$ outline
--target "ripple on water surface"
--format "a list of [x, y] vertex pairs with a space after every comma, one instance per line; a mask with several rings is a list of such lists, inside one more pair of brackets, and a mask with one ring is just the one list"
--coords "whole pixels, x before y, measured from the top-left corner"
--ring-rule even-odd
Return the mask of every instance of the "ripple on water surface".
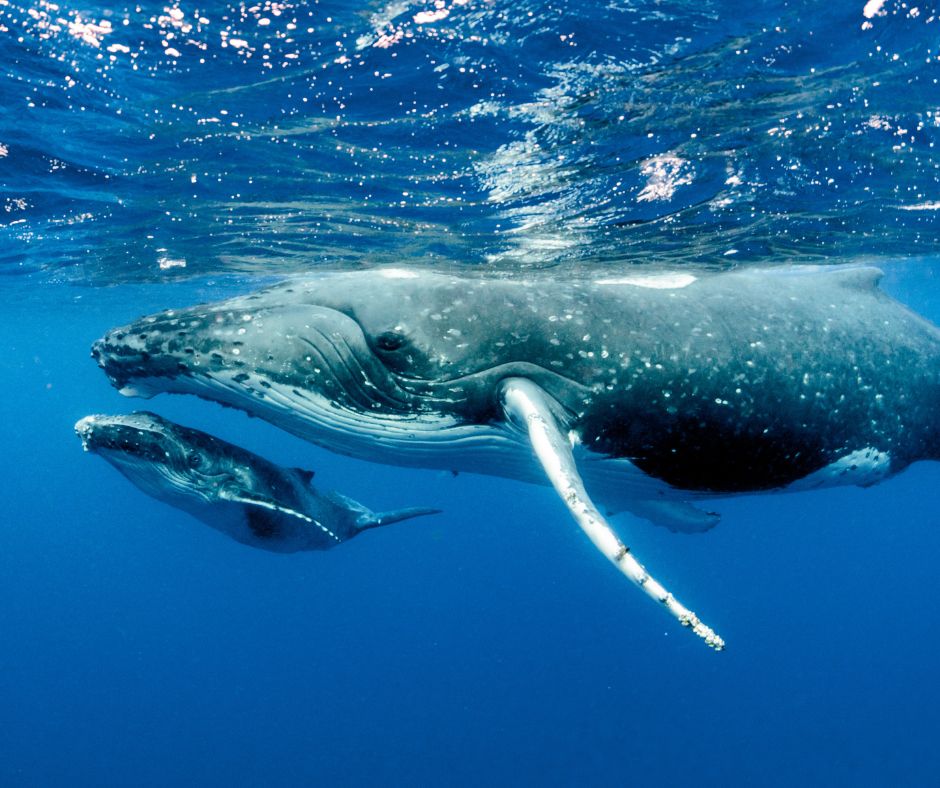
[[935, 252], [938, 188], [937, 19], [929, 12], [878, 0], [805, 13], [783, 2], [544, 3], [461, 0], [351, 4], [280, 2], [95, 6], [3, 0], [0, 6], [3, 117], [0, 121], [0, 265], [5, 272], [42, 271], [57, 278], [115, 281], [222, 272], [296, 273], [317, 266], [406, 259], [499, 267], [662, 262], [725, 265], [738, 261], [849, 260]]

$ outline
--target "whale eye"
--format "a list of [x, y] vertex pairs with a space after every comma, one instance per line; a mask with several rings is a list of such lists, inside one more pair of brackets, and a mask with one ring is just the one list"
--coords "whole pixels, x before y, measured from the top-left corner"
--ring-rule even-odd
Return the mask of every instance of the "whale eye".
[[388, 352], [392, 352], [397, 350], [406, 344], [406, 338], [404, 334], [396, 331], [386, 331], [379, 335], [375, 341], [376, 347], [380, 350]]
[[202, 458], [199, 454], [194, 452], [188, 455], [187, 459], [187, 463], [189, 467], [194, 469], [199, 468], [202, 464]]

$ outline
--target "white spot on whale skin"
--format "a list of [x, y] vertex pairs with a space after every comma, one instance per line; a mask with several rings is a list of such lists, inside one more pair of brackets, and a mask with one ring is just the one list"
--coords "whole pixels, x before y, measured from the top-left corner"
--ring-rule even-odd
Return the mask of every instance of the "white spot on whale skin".
[[135, 397], [147, 399], [152, 398], [156, 392], [148, 386], [141, 384], [137, 384], [133, 385], [127, 385], [119, 389], [119, 393], [124, 396], [131, 397]]
[[889, 454], [870, 447], [852, 452], [827, 466], [790, 485], [786, 490], [795, 491], [802, 491], [842, 485], [870, 486], [882, 481], [891, 474], [891, 459]]
[[417, 272], [405, 269], [391, 268], [382, 269], [378, 272], [380, 276], [390, 279], [415, 279], [419, 276]]
[[686, 287], [696, 281], [697, 277], [687, 273], [670, 273], [654, 275], [636, 275], [595, 280], [596, 285], [627, 285], [652, 289], [677, 289]]

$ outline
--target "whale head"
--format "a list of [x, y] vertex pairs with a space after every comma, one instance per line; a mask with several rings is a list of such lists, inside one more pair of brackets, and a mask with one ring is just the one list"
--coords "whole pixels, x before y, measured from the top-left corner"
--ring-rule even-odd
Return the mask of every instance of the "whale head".
[[381, 269], [318, 276], [213, 304], [159, 313], [115, 329], [94, 344], [92, 354], [117, 388], [127, 395], [148, 396], [161, 392], [190, 393], [245, 410], [304, 438], [337, 451], [371, 459], [390, 452], [400, 464], [427, 464], [427, 458], [408, 460], [407, 453], [503, 435], [496, 392], [500, 379], [524, 371], [541, 376], [549, 389], [577, 385], [529, 360], [549, 355], [552, 349], [543, 335], [519, 335], [518, 321], [498, 282], [400, 270]]
[[242, 478], [251, 470], [221, 442], [203, 433], [177, 425], [149, 412], [137, 412], [126, 415], [94, 415], [85, 417], [76, 423], [75, 430], [82, 441], [85, 450], [103, 457], [140, 488], [157, 498], [179, 505], [185, 500], [192, 504], [214, 502], [224, 490], [243, 489], [251, 484], [252, 479]]

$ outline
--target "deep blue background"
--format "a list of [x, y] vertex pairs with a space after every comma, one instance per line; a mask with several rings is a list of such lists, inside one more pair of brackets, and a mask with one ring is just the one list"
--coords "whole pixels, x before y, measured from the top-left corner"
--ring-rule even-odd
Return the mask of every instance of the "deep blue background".
[[[145, 404], [172, 418], [214, 432], [282, 462], [314, 468], [321, 486], [334, 486], [372, 506], [438, 505], [446, 514], [373, 531], [328, 553], [279, 556], [245, 548], [136, 490], [100, 458], [84, 454], [71, 426], [82, 415], [142, 407], [112, 391], [87, 352], [101, 331], [146, 310], [223, 294], [229, 285], [32, 289], [25, 284], [4, 288], [0, 327], [7, 350], [0, 358], [5, 424], [0, 469], [5, 494], [0, 543], [0, 783], [11, 785], [332, 785], [501, 784], [582, 785], [795, 784], [931, 784], [940, 761], [935, 745], [940, 715], [937, 557], [940, 553], [940, 465], [919, 465], [877, 488], [735, 499], [720, 504], [724, 522], [702, 537], [677, 535], [626, 519], [617, 520], [639, 557], [728, 640], [728, 652], [716, 655], [682, 630], [607, 565], [548, 491], [506, 481], [384, 468], [330, 455], [240, 414], [189, 398], [163, 396]], [[889, 269], [889, 289], [940, 319], [939, 263], [920, 262]]]
[[[421, 24], [430, 1], [207, 2], [201, 7], [151, 1], [125, 5], [11, 0], [0, 6], [0, 337], [0, 786], [563, 785], [933, 785], [939, 773], [940, 465], [919, 465], [879, 487], [725, 500], [722, 525], [704, 536], [680, 536], [623, 518], [615, 521], [639, 557], [730, 644], [720, 656], [706, 650], [606, 565], [548, 490], [498, 480], [369, 466], [326, 453], [236, 412], [182, 397], [130, 402], [114, 392], [88, 355], [90, 343], [109, 328], [153, 310], [243, 291], [283, 274], [393, 262], [445, 267], [596, 269], [617, 266], [877, 262], [887, 270], [886, 289], [940, 322], [940, 112], [937, 105], [940, 27], [933, 5], [886, 0], [880, 14], [866, 21], [862, 2], [825, 4], [779, 0], [496, 0], [444, 1], [447, 18]], [[246, 446], [283, 464], [313, 468], [319, 480], [377, 509], [411, 505], [440, 506], [442, 515], [374, 530], [329, 553], [280, 556], [249, 550], [141, 494], [99, 458], [84, 455], [71, 427], [82, 415], [143, 407]]]

